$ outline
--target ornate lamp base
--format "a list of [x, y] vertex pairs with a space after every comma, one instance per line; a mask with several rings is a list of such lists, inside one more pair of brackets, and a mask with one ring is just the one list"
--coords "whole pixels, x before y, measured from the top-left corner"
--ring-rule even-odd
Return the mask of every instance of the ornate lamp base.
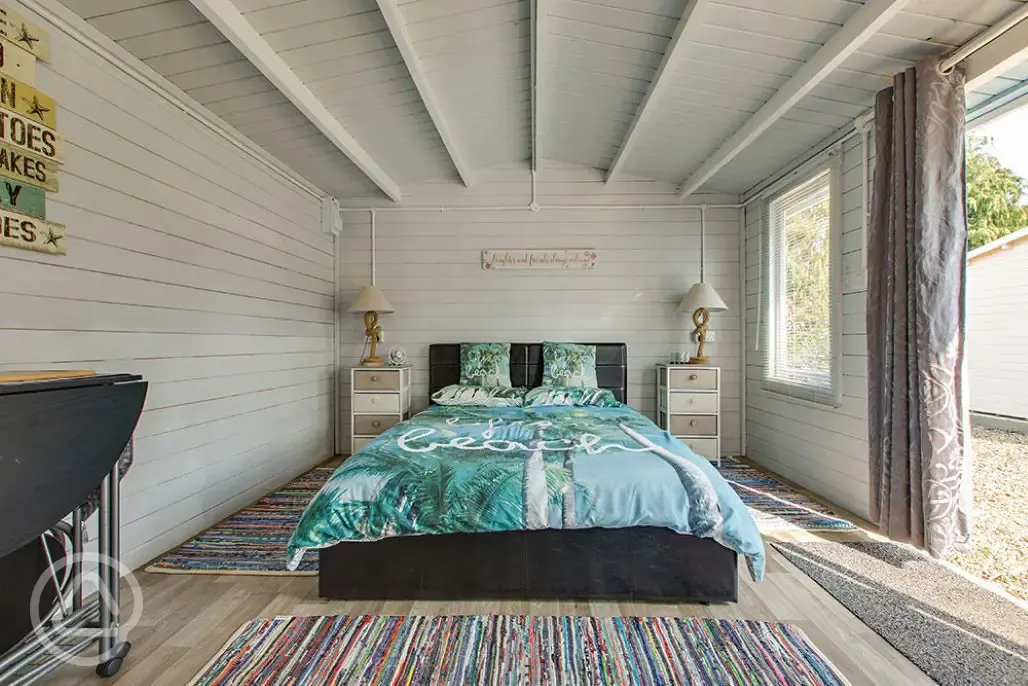
[[364, 314], [363, 318], [366, 330], [366, 335], [370, 342], [370, 348], [369, 355], [361, 360], [362, 366], [384, 366], [383, 360], [377, 356], [377, 345], [382, 333], [382, 329], [378, 324], [379, 316], [377, 312], [373, 311], [369, 311]]
[[696, 328], [693, 332], [697, 335], [698, 345], [696, 355], [692, 356], [687, 363], [691, 364], [707, 364], [709, 360], [704, 354], [704, 349], [710, 316], [709, 311], [705, 308], [697, 308], [693, 314], [693, 320]]

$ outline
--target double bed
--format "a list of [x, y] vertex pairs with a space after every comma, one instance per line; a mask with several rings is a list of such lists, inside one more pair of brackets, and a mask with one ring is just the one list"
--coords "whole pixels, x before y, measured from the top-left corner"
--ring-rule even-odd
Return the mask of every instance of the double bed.
[[[738, 596], [737, 558], [742, 554], [755, 578], [763, 576], [764, 551], [756, 525], [735, 493], [709, 462], [627, 406], [627, 348], [623, 343], [595, 344], [597, 385], [619, 401], [606, 406], [476, 407], [434, 405], [386, 432], [346, 461], [310, 503], [290, 543], [291, 566], [315, 550], [319, 556], [319, 593], [324, 597], [356, 599], [627, 599], [732, 603]], [[542, 344], [511, 344], [510, 375], [513, 386], [538, 387], [544, 378]], [[429, 393], [460, 381], [460, 344], [436, 344], [429, 347]]]

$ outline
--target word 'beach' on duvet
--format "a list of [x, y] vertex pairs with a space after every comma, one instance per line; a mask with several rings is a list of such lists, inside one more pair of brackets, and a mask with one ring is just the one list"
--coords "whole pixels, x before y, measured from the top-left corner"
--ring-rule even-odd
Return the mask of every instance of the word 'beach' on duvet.
[[594, 456], [610, 449], [631, 452], [646, 452], [651, 449], [647, 447], [628, 447], [618, 443], [609, 443], [598, 445], [602, 439], [597, 435], [586, 433], [581, 434], [577, 440], [559, 439], [553, 441], [537, 440], [530, 445], [506, 439], [487, 439], [481, 442], [472, 436], [457, 436], [445, 442], [430, 442], [425, 446], [417, 447], [411, 444], [437, 434], [437, 430], [430, 428], [413, 428], [397, 438], [397, 444], [404, 451], [416, 453], [427, 453], [439, 448], [450, 448], [473, 451], [487, 450], [496, 452], [525, 451], [544, 451], [565, 452], [571, 449], [581, 449]]

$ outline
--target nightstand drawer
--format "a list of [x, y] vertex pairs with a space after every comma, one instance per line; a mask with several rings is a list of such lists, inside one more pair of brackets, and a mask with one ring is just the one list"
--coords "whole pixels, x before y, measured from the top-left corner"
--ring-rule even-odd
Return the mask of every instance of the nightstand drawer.
[[351, 453], [356, 453], [370, 443], [375, 438], [370, 438], [354, 437], [352, 440], [352, 448]]
[[375, 391], [380, 390], [385, 391], [396, 390], [400, 390], [400, 370], [355, 370], [353, 381], [354, 390], [363, 391]]
[[717, 417], [710, 415], [699, 415], [683, 414], [683, 415], [670, 415], [670, 433], [677, 436], [687, 435], [688, 436], [718, 436]]
[[352, 411], [355, 413], [370, 414], [383, 413], [400, 413], [400, 394], [376, 393], [354, 393], [352, 400]]
[[354, 417], [353, 428], [354, 434], [365, 436], [377, 436], [400, 421], [399, 415], [360, 415]]
[[693, 413], [718, 413], [718, 395], [713, 393], [670, 392], [669, 405], [668, 410], [673, 413], [688, 412]]
[[669, 370], [670, 382], [670, 388], [673, 390], [717, 390], [717, 369], [702, 369], [676, 368]]
[[693, 452], [703, 457], [711, 460], [715, 460], [719, 459], [718, 439], [714, 438], [681, 438], [682, 442], [686, 444]]

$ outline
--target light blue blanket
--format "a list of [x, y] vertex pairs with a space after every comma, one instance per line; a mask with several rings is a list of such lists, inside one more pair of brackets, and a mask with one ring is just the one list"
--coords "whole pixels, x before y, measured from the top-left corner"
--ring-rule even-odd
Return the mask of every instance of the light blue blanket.
[[393, 427], [345, 462], [333, 475], [308, 506], [289, 544], [290, 568], [295, 568], [306, 550], [327, 547], [341, 541], [370, 541], [392, 536], [555, 528], [662, 526], [681, 533], [710, 538], [744, 556], [755, 580], [764, 577], [765, 551], [758, 529], [740, 498], [709, 462], [628, 406], [614, 408], [549, 406], [535, 408], [433, 407]]

